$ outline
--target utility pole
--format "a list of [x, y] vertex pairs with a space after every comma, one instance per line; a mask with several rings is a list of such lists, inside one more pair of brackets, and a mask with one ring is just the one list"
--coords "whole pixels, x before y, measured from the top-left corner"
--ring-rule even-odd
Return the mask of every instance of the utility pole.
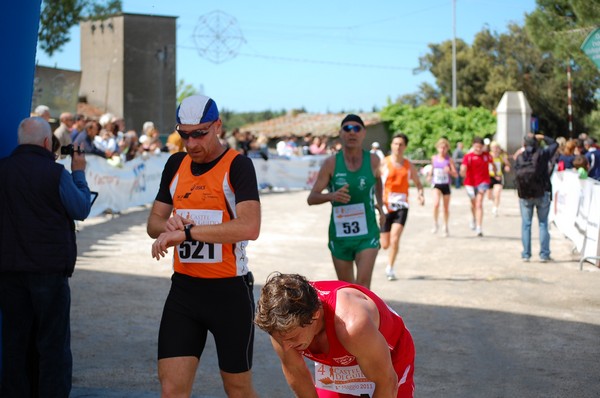
[[572, 93], [571, 70], [571, 62], [570, 58], [567, 67], [567, 97], [568, 105], [567, 103], [568, 119], [568, 123], [569, 137], [575, 138], [573, 131], [572, 108]]
[[452, 51], [452, 108], [456, 108], [457, 104], [457, 100], [456, 89], [457, 91], [456, 82], [456, 0], [452, 0], [453, 4], [453, 28]]

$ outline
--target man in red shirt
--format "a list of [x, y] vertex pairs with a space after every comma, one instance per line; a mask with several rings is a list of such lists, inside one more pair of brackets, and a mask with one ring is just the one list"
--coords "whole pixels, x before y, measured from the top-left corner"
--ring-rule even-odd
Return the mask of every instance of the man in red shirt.
[[477, 236], [482, 236], [483, 204], [485, 194], [490, 185], [490, 167], [495, 171], [495, 167], [492, 157], [488, 152], [484, 152], [484, 142], [482, 138], [477, 136], [473, 138], [471, 151], [464, 156], [460, 169], [460, 174], [464, 179], [464, 183], [466, 191], [471, 201], [472, 220], [469, 226], [476, 231]]
[[[277, 273], [270, 277], [260, 293], [255, 320], [256, 325], [271, 335], [272, 344], [282, 363], [282, 369], [288, 383], [297, 397], [334, 398], [361, 396], [396, 398], [412, 398], [414, 390], [414, 361], [415, 353], [413, 340], [401, 317], [380, 298], [365, 287], [342, 281], [330, 281], [308, 282], [302, 275]], [[316, 366], [311, 373], [303, 358], [314, 360]]]

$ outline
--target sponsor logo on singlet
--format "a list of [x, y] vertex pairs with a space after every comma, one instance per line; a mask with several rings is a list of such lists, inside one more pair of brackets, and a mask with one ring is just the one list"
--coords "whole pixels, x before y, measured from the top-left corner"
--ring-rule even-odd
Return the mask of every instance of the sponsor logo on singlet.
[[349, 364], [353, 362], [355, 359], [355, 357], [353, 356], [345, 355], [345, 356], [337, 358], [333, 358], [333, 362], [334, 361], [339, 364], [344, 366]]

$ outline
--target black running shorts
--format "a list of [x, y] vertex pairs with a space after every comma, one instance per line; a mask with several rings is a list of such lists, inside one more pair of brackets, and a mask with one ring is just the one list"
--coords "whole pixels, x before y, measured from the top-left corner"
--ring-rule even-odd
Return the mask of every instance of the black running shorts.
[[404, 207], [398, 210], [386, 214], [384, 225], [380, 225], [380, 231], [383, 233], [387, 233], [391, 231], [392, 224], [396, 223], [404, 226], [406, 222], [408, 214], [408, 208]]
[[172, 286], [165, 303], [159, 331], [158, 348], [158, 359], [186, 356], [193, 356], [200, 358], [206, 343], [207, 332], [211, 332], [215, 340], [219, 366], [222, 371], [230, 373], [240, 373], [250, 370], [252, 366], [254, 331], [253, 320], [255, 309], [251, 274], [238, 277], [215, 279], [197, 278], [178, 273], [172, 275]]

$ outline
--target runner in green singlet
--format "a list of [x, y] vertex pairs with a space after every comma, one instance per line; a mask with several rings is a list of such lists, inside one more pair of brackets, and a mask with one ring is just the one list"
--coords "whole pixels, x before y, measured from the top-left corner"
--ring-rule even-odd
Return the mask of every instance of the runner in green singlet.
[[[342, 147], [341, 151], [325, 160], [307, 200], [309, 205], [313, 205], [332, 202], [332, 210], [329, 229], [329, 247], [338, 279], [369, 288], [375, 260], [380, 246], [378, 222], [375, 213], [376, 208], [383, 217], [382, 204], [382, 185], [380, 175], [380, 159], [376, 154], [372, 154], [362, 148], [366, 133], [364, 122], [358, 115], [350, 114], [342, 120], [340, 132]], [[357, 268], [356, 277], [354, 271], [354, 262]], [[328, 192], [322, 192], [328, 187]]]

